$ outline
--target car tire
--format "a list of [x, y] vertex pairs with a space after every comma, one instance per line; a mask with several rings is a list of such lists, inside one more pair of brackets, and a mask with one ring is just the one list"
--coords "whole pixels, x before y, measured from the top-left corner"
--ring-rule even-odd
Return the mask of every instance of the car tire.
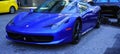
[[95, 24], [95, 28], [100, 28], [100, 20], [98, 20], [96, 26]]
[[73, 33], [72, 40], [72, 44], [78, 44], [82, 36], [82, 33], [80, 32], [81, 30], [81, 25], [80, 20], [76, 20], [75, 24], [74, 25]]
[[117, 14], [118, 22], [119, 25], [120, 23], [120, 9]]
[[102, 24], [106, 24], [109, 23], [108, 17], [102, 17], [101, 22]]
[[100, 17], [101, 19], [100, 15], [101, 14], [99, 14], [96, 25], [95, 24], [95, 28], [100, 28]]
[[8, 11], [12, 14], [14, 14], [16, 11], [15, 7], [11, 6], [13, 7], [10, 7], [10, 11]]

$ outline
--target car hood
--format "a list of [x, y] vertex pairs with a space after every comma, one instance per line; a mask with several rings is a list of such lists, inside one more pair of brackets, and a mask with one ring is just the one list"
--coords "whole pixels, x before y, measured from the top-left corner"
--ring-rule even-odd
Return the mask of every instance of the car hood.
[[50, 27], [54, 24], [60, 21], [69, 15], [67, 14], [50, 14], [36, 13], [30, 13], [26, 15], [25, 16], [20, 18], [16, 18], [14, 21], [14, 26], [19, 27], [20, 27], [24, 28], [22, 27], [26, 28], [39, 27], [39, 28], [42, 27], [47, 27], [45, 28]]

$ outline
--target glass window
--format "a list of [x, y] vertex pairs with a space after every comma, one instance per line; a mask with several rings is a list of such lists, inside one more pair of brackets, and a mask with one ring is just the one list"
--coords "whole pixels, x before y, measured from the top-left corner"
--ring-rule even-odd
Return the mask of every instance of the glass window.
[[35, 10], [34, 9], [35, 12], [46, 13], [59, 13], [69, 4], [66, 4], [66, 1], [57, 1], [47, 0], [42, 4]]
[[119, 0], [110, 0], [110, 2], [119, 2]]
[[99, 2], [97, 3], [102, 2], [108, 2], [108, 0], [96, 0], [96, 2]]
[[79, 4], [79, 8], [80, 10], [78, 11], [82, 12], [86, 11], [88, 8], [88, 6], [81, 4]]

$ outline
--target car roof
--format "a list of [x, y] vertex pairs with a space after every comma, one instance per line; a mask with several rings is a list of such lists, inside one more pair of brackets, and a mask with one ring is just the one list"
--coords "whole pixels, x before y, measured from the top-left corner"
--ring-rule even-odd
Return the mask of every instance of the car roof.
[[120, 0], [92, 0], [95, 2], [120, 2]]

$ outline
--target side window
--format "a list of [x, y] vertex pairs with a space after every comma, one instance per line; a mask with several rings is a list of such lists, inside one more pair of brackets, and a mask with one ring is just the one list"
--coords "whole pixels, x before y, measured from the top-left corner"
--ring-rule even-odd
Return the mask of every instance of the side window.
[[86, 11], [88, 7], [84, 5], [80, 8], [84, 11]]
[[87, 5], [79, 4], [79, 11], [82, 12], [86, 11], [88, 8], [88, 6]]
[[119, 2], [119, 0], [110, 0], [110, 2]]
[[108, 0], [96, 0], [97, 3], [106, 2], [108, 2]]

